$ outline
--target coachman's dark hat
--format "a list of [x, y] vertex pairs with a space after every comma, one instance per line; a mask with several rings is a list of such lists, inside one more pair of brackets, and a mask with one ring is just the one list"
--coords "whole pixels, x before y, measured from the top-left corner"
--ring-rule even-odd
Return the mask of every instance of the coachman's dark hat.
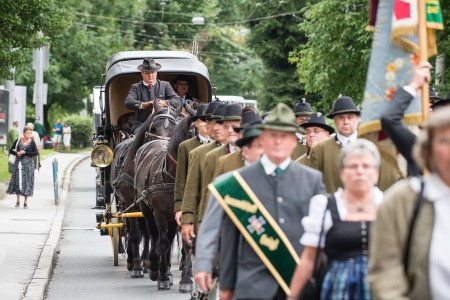
[[206, 120], [210, 120], [211, 117], [213, 113], [219, 104], [221, 104], [221, 102], [219, 101], [214, 101], [209, 103], [203, 114], [203, 119]]
[[242, 110], [241, 117], [241, 122], [239, 127], [233, 128], [234, 131], [238, 133], [244, 129], [247, 125], [252, 124], [260, 124], [262, 123], [262, 119], [258, 112], [252, 108], [245, 108]]
[[138, 70], [143, 71], [149, 71], [147, 72], [157, 71], [161, 69], [161, 65], [155, 62], [153, 58], [144, 58], [143, 63], [137, 67]]
[[332, 118], [337, 115], [341, 114], [352, 113], [359, 115], [360, 115], [360, 111], [356, 106], [354, 103], [353, 99], [347, 96], [341, 96], [334, 101], [332, 109], [327, 116], [328, 118]]
[[264, 123], [258, 128], [289, 132], [299, 132], [300, 129], [296, 123], [296, 117], [293, 111], [290, 107], [283, 103], [278, 103], [270, 112], [270, 113], [264, 121]]
[[226, 107], [227, 105], [223, 103], [220, 102], [217, 106], [212, 114], [209, 119], [211, 120], [220, 121], [223, 117], [225, 113]]
[[242, 107], [240, 104], [236, 103], [237, 104], [228, 104], [226, 107], [225, 112], [222, 119], [220, 120], [217, 121], [221, 123], [222, 123], [225, 121], [240, 121], [241, 119], [241, 113]]
[[236, 145], [241, 148], [246, 145], [247, 145], [252, 142], [253, 139], [261, 134], [262, 130], [255, 127], [256, 124], [250, 124], [244, 128], [242, 138], [241, 138], [236, 141]]
[[322, 113], [318, 112], [311, 115], [310, 115], [306, 122], [300, 125], [303, 128], [315, 127], [319, 127], [324, 129], [328, 131], [332, 135], [335, 131], [333, 127], [329, 126], [326, 122], [325, 118]]
[[303, 99], [298, 102], [294, 105], [294, 111], [295, 115], [311, 115], [313, 112], [310, 104], [305, 101], [307, 100], [303, 98]]
[[195, 116], [191, 117], [191, 121], [194, 122], [199, 119], [203, 121], [205, 120], [203, 119], [204, 113], [208, 105], [206, 104], [202, 104], [197, 107], [196, 114]]

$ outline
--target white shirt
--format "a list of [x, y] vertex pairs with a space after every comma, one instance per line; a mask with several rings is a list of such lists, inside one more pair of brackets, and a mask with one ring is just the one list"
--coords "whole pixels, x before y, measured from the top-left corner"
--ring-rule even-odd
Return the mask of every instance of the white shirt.
[[[328, 200], [326, 195], [316, 195], [310, 200], [309, 212], [307, 216], [302, 219], [302, 225], [305, 231], [300, 240], [300, 243], [305, 246], [317, 247], [319, 242], [319, 237], [322, 225], [323, 215], [327, 207]], [[342, 197], [343, 189], [339, 188], [334, 194], [336, 200], [337, 208], [340, 218], [344, 220], [347, 214], [347, 208]], [[322, 236], [320, 248], [324, 248], [325, 244], [325, 237], [328, 231], [333, 225], [331, 214], [327, 209], [324, 222], [324, 228]], [[383, 192], [378, 188], [374, 186], [373, 191], [375, 195], [375, 204], [378, 208], [383, 199]]]
[[209, 143], [210, 139], [202, 136], [201, 134], [198, 134], [198, 137], [199, 139], [202, 143], [203, 144]]
[[[450, 241], [449, 237], [450, 231], [450, 187], [443, 182], [438, 175], [432, 173], [431, 175], [424, 177], [425, 185], [424, 192], [424, 196], [428, 201], [433, 202], [434, 206], [435, 218], [430, 246], [429, 263], [429, 280], [432, 299], [448, 299], [450, 294], [450, 260], [448, 256], [450, 252]], [[420, 190], [420, 181], [416, 178], [410, 178], [411, 187], [418, 193]]]
[[356, 130], [353, 134], [348, 137], [346, 137], [342, 135], [337, 132], [336, 131], [336, 135], [338, 139], [342, 144], [342, 145], [346, 145], [350, 142], [353, 142], [357, 140], [357, 132]]
[[267, 175], [272, 175], [277, 167], [281, 168], [283, 171], [287, 168], [291, 161], [291, 158], [289, 157], [279, 165], [274, 164], [265, 154], [261, 157], [260, 161]]
[[230, 144], [228, 144], [228, 147], [229, 153], [234, 153], [236, 150], [236, 146], [234, 146]]

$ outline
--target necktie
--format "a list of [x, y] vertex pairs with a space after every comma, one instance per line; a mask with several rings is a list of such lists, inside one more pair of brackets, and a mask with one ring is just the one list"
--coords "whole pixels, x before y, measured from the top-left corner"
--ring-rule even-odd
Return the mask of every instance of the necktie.
[[277, 167], [274, 172], [277, 176], [278, 175], [282, 173], [283, 173], [283, 169], [282, 169], [279, 167]]

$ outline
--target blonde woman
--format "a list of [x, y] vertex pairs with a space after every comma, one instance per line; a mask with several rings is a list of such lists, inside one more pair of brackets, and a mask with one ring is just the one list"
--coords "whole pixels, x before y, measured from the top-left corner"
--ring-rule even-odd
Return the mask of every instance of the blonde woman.
[[423, 130], [416, 143], [414, 155], [419, 167], [428, 169], [430, 174], [422, 179], [414, 176], [397, 183], [385, 193], [385, 201], [380, 207], [377, 218], [372, 230], [370, 245], [371, 260], [369, 278], [374, 299], [408, 299], [413, 300], [442, 299], [449, 299], [450, 291], [450, 261], [448, 257], [450, 250], [450, 133], [450, 107], [444, 107], [431, 113]]
[[36, 144], [32, 138], [33, 130], [30, 126], [25, 126], [23, 132], [23, 136], [15, 141], [9, 153], [17, 156], [12, 170], [11, 180], [7, 192], [9, 194], [16, 194], [17, 200], [15, 207], [20, 207], [20, 195], [24, 196], [24, 208], [28, 208], [28, 202], [27, 204], [28, 197], [33, 195], [34, 187], [34, 157], [38, 155], [38, 150]]

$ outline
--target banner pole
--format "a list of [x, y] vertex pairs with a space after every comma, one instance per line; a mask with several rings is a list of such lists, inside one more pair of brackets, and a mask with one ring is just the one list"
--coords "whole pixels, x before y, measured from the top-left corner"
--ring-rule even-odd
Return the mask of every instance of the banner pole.
[[[428, 61], [428, 48], [427, 35], [426, 12], [426, 5], [425, 0], [418, 0], [418, 18], [419, 24], [418, 28], [419, 36], [419, 55], [420, 61]], [[425, 83], [422, 88], [422, 111], [423, 121], [427, 120], [428, 116], [429, 108], [429, 83]]]

